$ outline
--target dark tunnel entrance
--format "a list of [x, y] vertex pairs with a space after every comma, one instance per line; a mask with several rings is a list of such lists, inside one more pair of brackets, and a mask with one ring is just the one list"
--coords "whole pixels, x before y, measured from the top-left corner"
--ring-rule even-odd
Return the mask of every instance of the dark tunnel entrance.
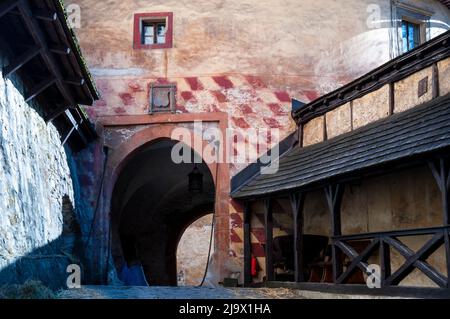
[[195, 164], [187, 163], [175, 164], [171, 158], [172, 147], [179, 142], [165, 138], [154, 141], [135, 152], [125, 165], [118, 178], [113, 192], [111, 216], [112, 226], [112, 250], [113, 258], [119, 277], [127, 285], [142, 285], [177, 286], [177, 247], [180, 239], [187, 227], [201, 217], [211, 213], [214, 209], [215, 195], [215, 189], [213, 177], [208, 166], [203, 162], [197, 165], [198, 170], [203, 174], [203, 189], [202, 193], [192, 192], [189, 188], [189, 174], [194, 170]]

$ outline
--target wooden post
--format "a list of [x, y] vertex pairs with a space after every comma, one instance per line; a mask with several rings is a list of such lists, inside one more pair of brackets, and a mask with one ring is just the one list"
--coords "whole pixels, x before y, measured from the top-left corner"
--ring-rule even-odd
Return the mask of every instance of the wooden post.
[[251, 253], [252, 255], [251, 246], [251, 206], [250, 202], [246, 202], [244, 210], [244, 286], [247, 287], [251, 284], [252, 280], [251, 269]]
[[[436, 160], [430, 160], [428, 163], [431, 171], [441, 192], [442, 203], [443, 211], [443, 221], [445, 226], [450, 226], [450, 169], [449, 160], [446, 158], [440, 158]], [[449, 229], [444, 229], [444, 236], [445, 242], [444, 242], [446, 254], [447, 282], [447, 288], [450, 288], [450, 248]]]
[[450, 223], [450, 201], [449, 197], [450, 191], [449, 192], [450, 184], [450, 172], [448, 160], [443, 158], [439, 158], [438, 160], [434, 161], [429, 161], [428, 163], [432, 173], [441, 192], [442, 200], [443, 213], [444, 225], [449, 227]]
[[266, 261], [266, 281], [273, 281], [274, 279], [273, 251], [273, 221], [272, 200], [268, 199], [264, 200], [265, 212], [265, 235], [266, 243], [265, 247]]
[[[341, 224], [341, 207], [342, 199], [344, 191], [344, 186], [340, 184], [330, 185], [325, 188], [325, 192], [328, 206], [331, 216], [332, 236], [334, 237], [342, 235]], [[342, 264], [340, 254], [333, 238], [332, 241], [332, 249], [333, 271], [333, 279], [334, 283], [337, 283], [338, 278], [342, 273]]]
[[385, 281], [391, 274], [391, 269], [390, 250], [390, 246], [386, 243], [384, 242], [382, 238], [380, 240], [379, 252], [380, 256], [381, 276], [380, 281], [381, 279], [381, 286], [384, 287], [386, 286]]
[[449, 229], [445, 229], [444, 232], [445, 247], [446, 255], [447, 281], [447, 288], [450, 288], [450, 240]]
[[440, 96], [440, 90], [439, 92], [440, 87], [439, 80], [439, 72], [437, 63], [434, 63], [432, 67], [432, 78], [433, 76], [432, 83], [432, 94], [433, 98], [436, 98]]
[[302, 193], [295, 193], [290, 195], [290, 202], [291, 204], [294, 222], [294, 252], [295, 274], [295, 282], [304, 282], [304, 269], [303, 246], [303, 211], [305, 195]]

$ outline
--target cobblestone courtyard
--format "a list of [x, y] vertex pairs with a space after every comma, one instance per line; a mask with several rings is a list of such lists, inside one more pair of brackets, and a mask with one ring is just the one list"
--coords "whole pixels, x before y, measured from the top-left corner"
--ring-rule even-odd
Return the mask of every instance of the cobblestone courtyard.
[[350, 299], [379, 298], [381, 297], [354, 295], [342, 295], [290, 289], [282, 288], [271, 289], [267, 288], [252, 289], [236, 288], [237, 289], [221, 288], [193, 287], [126, 287], [104, 286], [84, 286], [80, 289], [65, 290], [59, 294], [59, 298], [64, 299]]

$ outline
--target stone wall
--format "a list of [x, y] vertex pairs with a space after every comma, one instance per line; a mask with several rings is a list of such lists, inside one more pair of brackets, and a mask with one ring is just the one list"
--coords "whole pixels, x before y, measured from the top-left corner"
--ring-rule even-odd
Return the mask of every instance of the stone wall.
[[[66, 279], [66, 265], [71, 263], [70, 256], [74, 246], [66, 247], [67, 242], [62, 240], [64, 220], [69, 215], [63, 216], [63, 197], [66, 197], [66, 205], [74, 200], [74, 192], [65, 149], [62, 147], [59, 133], [51, 123], [46, 124], [37, 111], [37, 105], [31, 105], [24, 102], [22, 86], [18, 79], [5, 80], [0, 73], [0, 217], [0, 283], [11, 282], [22, 282], [30, 278], [38, 279], [51, 286], [60, 286]], [[5, 63], [4, 59], [0, 59], [0, 71]]]

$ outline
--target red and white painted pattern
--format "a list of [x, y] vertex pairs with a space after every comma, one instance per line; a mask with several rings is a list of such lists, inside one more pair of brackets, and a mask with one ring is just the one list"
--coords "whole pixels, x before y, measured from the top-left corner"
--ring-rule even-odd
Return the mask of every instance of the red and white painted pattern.
[[[149, 105], [148, 88], [150, 83], [173, 83], [177, 84], [176, 109], [178, 113], [226, 112], [229, 116], [229, 122], [230, 128], [244, 130], [250, 128], [259, 129], [279, 129], [280, 135], [278, 139], [282, 139], [295, 129], [295, 125], [290, 116], [291, 106], [291, 97], [306, 101], [316, 98], [319, 94], [314, 91], [294, 91], [287, 89], [274, 88], [264, 82], [263, 78], [251, 75], [214, 75], [214, 76], [167, 78], [118, 78], [112, 77], [104, 78], [100, 77], [96, 79], [102, 98], [94, 106], [87, 109], [90, 116], [94, 119], [99, 116], [147, 114]], [[231, 175], [235, 174], [246, 166], [246, 164], [231, 165]], [[271, 142], [274, 146], [279, 140], [275, 137]], [[251, 143], [253, 148], [257, 147], [255, 143]]]
[[[320, 93], [313, 91], [291, 91], [287, 89], [274, 88], [269, 85], [260, 77], [249, 75], [219, 75], [204, 77], [160, 78], [97, 78], [96, 81], [103, 98], [92, 107], [87, 109], [92, 119], [100, 116], [148, 114], [148, 88], [150, 83], [175, 83], [177, 87], [176, 109], [178, 113], [225, 112], [229, 115], [229, 124], [231, 129], [279, 129], [279, 139], [283, 139], [296, 128], [290, 116], [291, 104], [291, 96], [306, 102], [317, 98]], [[230, 199], [230, 249], [229, 253], [230, 257], [243, 258], [243, 219], [242, 208]], [[264, 269], [264, 261], [265, 255], [263, 246], [265, 242], [263, 213], [256, 211], [252, 220], [251, 238], [253, 255], [257, 258], [262, 275]], [[230, 170], [231, 176], [247, 166], [247, 164], [230, 164]], [[285, 234], [274, 217], [274, 232], [279, 235]], [[251, 147], [257, 149], [256, 141], [250, 141]], [[275, 138], [270, 142], [275, 143], [280, 142]]]

